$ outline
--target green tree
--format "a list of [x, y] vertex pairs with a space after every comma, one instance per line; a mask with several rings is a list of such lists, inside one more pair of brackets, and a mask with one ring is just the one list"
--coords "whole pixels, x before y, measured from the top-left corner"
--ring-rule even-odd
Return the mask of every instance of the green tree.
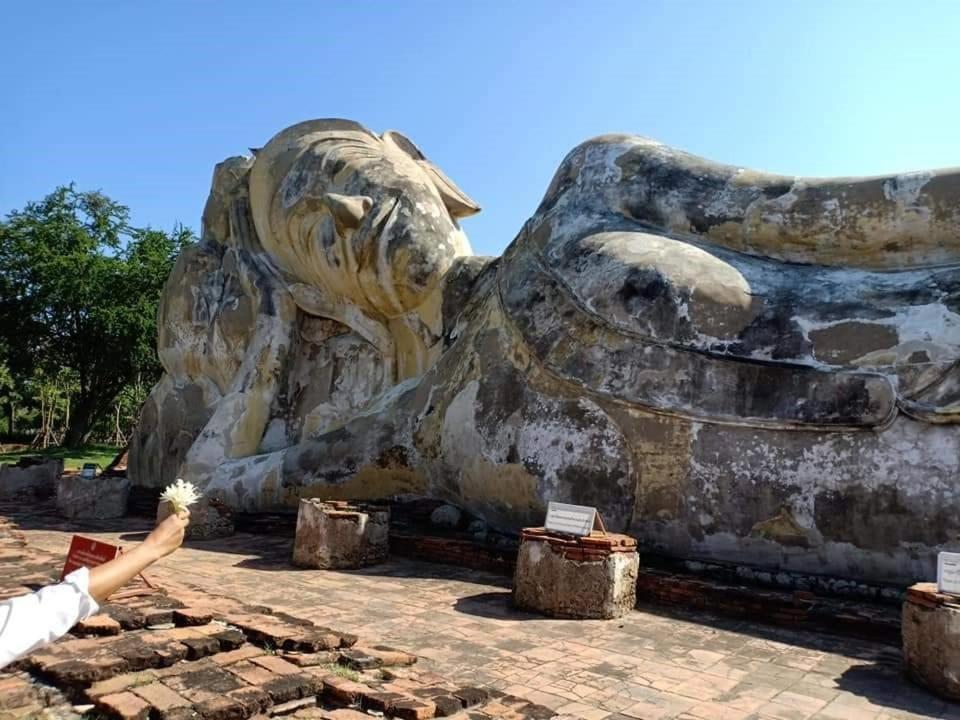
[[12, 435], [15, 431], [15, 419], [17, 411], [17, 407], [21, 397], [13, 376], [6, 364], [5, 359], [7, 355], [4, 348], [0, 345], [0, 396], [4, 405], [7, 428], [7, 434]]
[[62, 438], [62, 428], [69, 423], [70, 413], [70, 398], [77, 392], [76, 375], [71, 368], [59, 368], [55, 375], [48, 374], [43, 367], [36, 367], [34, 374], [25, 382], [25, 389], [38, 405], [39, 413], [39, 427], [33, 440], [35, 446], [45, 448], [59, 444]]
[[32, 376], [40, 369], [47, 377], [59, 377], [62, 369], [69, 369], [74, 379], [68, 400], [69, 418], [63, 444], [72, 447], [86, 443], [97, 420], [111, 411], [115, 400], [125, 386], [140, 378], [148, 382], [160, 374], [155, 349], [157, 308], [163, 285], [181, 248], [193, 239], [190, 231], [179, 226], [171, 233], [131, 227], [128, 209], [98, 192], [77, 192], [72, 185], [60, 187], [40, 202], [29, 203], [23, 210], [10, 213], [0, 225], [0, 346], [6, 351], [5, 364], [13, 376]]

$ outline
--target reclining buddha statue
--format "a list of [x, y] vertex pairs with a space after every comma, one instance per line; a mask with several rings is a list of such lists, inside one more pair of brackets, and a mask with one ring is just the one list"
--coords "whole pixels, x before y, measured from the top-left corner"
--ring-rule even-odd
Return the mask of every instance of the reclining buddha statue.
[[937, 551], [957, 544], [960, 515], [960, 169], [872, 178], [810, 179], [772, 175], [713, 163], [641, 137], [609, 134], [584, 142], [564, 159], [541, 203], [500, 259], [474, 257], [458, 222], [480, 209], [408, 139], [395, 131], [378, 135], [351, 121], [317, 119], [285, 129], [250, 157], [230, 158], [216, 167], [199, 243], [183, 252], [162, 295], [158, 349], [165, 373], [147, 401], [130, 450], [133, 483], [156, 488], [182, 476], [230, 507], [251, 512], [295, 507], [300, 498], [370, 498], [409, 494], [444, 498], [505, 529], [540, 523], [549, 500], [595, 505], [609, 528], [634, 534], [646, 549], [675, 557], [895, 583], [931, 575]]

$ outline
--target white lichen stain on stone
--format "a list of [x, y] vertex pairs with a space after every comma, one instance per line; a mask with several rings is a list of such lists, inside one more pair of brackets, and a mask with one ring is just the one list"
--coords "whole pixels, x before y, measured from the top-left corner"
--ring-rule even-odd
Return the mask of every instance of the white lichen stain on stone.
[[[897, 345], [888, 349], [872, 351], [851, 361], [851, 365], [866, 368], [882, 368], [905, 364], [914, 352], [922, 350], [928, 354], [930, 362], [951, 361], [960, 357], [960, 316], [942, 303], [930, 303], [922, 305], [904, 306], [896, 308], [891, 316], [880, 320], [856, 319], [858, 324], [892, 328], [900, 339]], [[800, 311], [792, 319], [801, 330], [804, 338], [812, 342], [811, 333], [850, 323], [850, 318], [826, 321], [814, 319]], [[809, 364], [827, 369], [835, 365], [813, 355], [808, 360]]]
[[924, 187], [935, 176], [930, 172], [916, 172], [902, 174], [884, 181], [882, 186], [884, 197], [903, 206], [912, 206], [916, 204]]
[[[446, 465], [461, 468], [461, 483], [468, 485], [473, 499], [482, 499], [493, 505], [502, 504], [512, 506], [534, 502], [544, 506], [548, 500], [563, 500], [565, 496], [561, 481], [564, 471], [577, 466], [600, 470], [606, 463], [612, 471], [622, 453], [623, 439], [616, 427], [604, 418], [602, 410], [590, 400], [582, 398], [576, 401], [589, 422], [586, 429], [561, 414], [553, 402], [540, 402], [522, 419], [515, 414], [501, 423], [492, 437], [487, 435], [476, 425], [480, 411], [477, 405], [478, 380], [470, 380], [446, 407], [440, 448]], [[508, 491], [495, 478], [504, 475], [508, 465], [518, 486]], [[630, 491], [631, 478], [625, 474], [617, 480], [622, 492]], [[516, 450], [521, 464], [506, 463], [512, 447]], [[533, 486], [523, 481], [518, 470], [528, 468], [522, 473], [533, 481]], [[530, 468], [536, 468], [536, 476], [530, 475]], [[528, 494], [535, 489], [535, 498]]]
[[[847, 542], [830, 542], [822, 537], [816, 525], [816, 502], [824, 494], [843, 494], [853, 489], [875, 496], [885, 488], [894, 488], [902, 503], [919, 507], [934, 508], [960, 501], [960, 490], [953, 481], [960, 470], [960, 438], [947, 427], [931, 427], [901, 417], [882, 435], [867, 433], [818, 435], [801, 449], [794, 449], [787, 443], [779, 444], [775, 436], [766, 433], [730, 438], [733, 444], [724, 468], [693, 451], [691, 492], [688, 496], [691, 512], [716, 515], [721, 480], [737, 488], [748, 482], [757, 488], [776, 488], [775, 495], [790, 489], [785, 503], [798, 525], [807, 529], [814, 544], [812, 550], [768, 546], [771, 541], [742, 538], [727, 532], [715, 532], [694, 543], [698, 551], [710, 556], [748, 558], [756, 551], [756, 559], [783, 553], [812, 555], [807, 569], [815, 570], [821, 561], [842, 567], [851, 563], [872, 563], [885, 572], [896, 572], [897, 562], [927, 567], [930, 559], [917, 560], [915, 543], [907, 543], [891, 548], [888, 555], [869, 554]], [[907, 482], [903, 476], [903, 466], [926, 478], [923, 484]], [[703, 440], [697, 430], [694, 446]]]

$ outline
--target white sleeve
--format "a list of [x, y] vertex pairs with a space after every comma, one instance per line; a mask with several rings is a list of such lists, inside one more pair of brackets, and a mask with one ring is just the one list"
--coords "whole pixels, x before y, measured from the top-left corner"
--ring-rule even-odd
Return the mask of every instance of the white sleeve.
[[0, 603], [0, 668], [59, 638], [69, 631], [79, 621], [87, 618], [99, 611], [99, 605], [89, 594], [89, 572], [87, 568], [81, 568], [67, 576], [62, 583], [45, 587], [32, 594], [14, 598]]

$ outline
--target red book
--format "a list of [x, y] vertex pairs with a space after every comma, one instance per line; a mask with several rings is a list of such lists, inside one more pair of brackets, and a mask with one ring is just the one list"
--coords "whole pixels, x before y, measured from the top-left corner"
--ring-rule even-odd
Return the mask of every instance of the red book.
[[75, 535], [72, 540], [61, 576], [61, 580], [70, 573], [82, 567], [93, 568], [117, 557], [121, 551], [120, 547], [103, 542]]

